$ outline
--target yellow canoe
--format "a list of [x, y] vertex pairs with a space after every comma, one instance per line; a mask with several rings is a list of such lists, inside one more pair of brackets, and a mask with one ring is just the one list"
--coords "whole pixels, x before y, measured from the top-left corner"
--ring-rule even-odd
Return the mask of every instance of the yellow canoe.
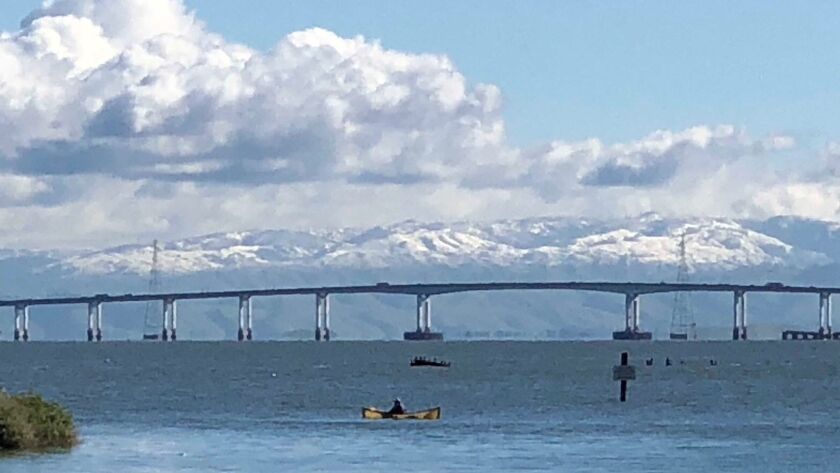
[[407, 412], [403, 414], [390, 414], [386, 411], [379, 410], [371, 407], [362, 408], [362, 419], [375, 420], [387, 419], [398, 420], [439, 420], [441, 417], [441, 407], [436, 407], [425, 410], [414, 412]]

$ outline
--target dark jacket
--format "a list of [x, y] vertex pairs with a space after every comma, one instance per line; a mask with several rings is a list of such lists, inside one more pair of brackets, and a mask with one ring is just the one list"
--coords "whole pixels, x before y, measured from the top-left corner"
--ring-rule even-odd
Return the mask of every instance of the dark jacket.
[[395, 401], [393, 406], [392, 407], [388, 412], [388, 414], [394, 415], [395, 414], [404, 414], [405, 410], [402, 405], [399, 401]]

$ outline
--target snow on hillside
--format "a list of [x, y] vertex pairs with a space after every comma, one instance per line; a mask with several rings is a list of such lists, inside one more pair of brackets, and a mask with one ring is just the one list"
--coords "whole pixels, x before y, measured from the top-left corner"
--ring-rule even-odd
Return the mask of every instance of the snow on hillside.
[[695, 222], [670, 225], [661, 233], [652, 233], [649, 228], [635, 230], [619, 229], [578, 239], [568, 247], [570, 257], [580, 259], [591, 263], [618, 262], [625, 259], [646, 264], [676, 264], [678, 259], [678, 245], [682, 234], [685, 233], [687, 253], [693, 266], [714, 266], [720, 269], [732, 269], [745, 266], [774, 265], [800, 267], [829, 262], [826, 256], [816, 252], [795, 250], [792, 246], [772, 237], [744, 228], [736, 222], [729, 220], [706, 220]]
[[[691, 265], [695, 267], [715, 267], [721, 269], [766, 265], [793, 267], [797, 268], [830, 263], [831, 259], [824, 252], [797, 248], [795, 242], [785, 241], [753, 229], [746, 228], [742, 222], [726, 219], [668, 220], [649, 214], [636, 219], [612, 222], [570, 218], [537, 218], [480, 223], [425, 224], [411, 221], [368, 229], [349, 229], [334, 231], [297, 231], [275, 230], [222, 233], [163, 243], [159, 268], [166, 273], [184, 274], [202, 271], [259, 267], [345, 267], [378, 268], [413, 265], [431, 265], [453, 267], [468, 265], [499, 266], [534, 265], [592, 265], [631, 262], [646, 264], [677, 264], [679, 238], [684, 232]], [[88, 274], [130, 273], [143, 274], [149, 271], [152, 250], [150, 246], [131, 245], [64, 257], [60, 264], [69, 269]]]

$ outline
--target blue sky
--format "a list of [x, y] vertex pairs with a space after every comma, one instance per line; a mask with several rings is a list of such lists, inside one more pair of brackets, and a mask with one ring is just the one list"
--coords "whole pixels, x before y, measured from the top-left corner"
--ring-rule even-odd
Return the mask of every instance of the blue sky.
[[[657, 129], [680, 129], [697, 124], [731, 123], [757, 133], [785, 132], [818, 146], [840, 135], [840, 2], [693, 1], [682, 2], [438, 1], [413, 2], [308, 0], [304, 1], [251, 0], [244, 2], [224, 0], [187, 0], [187, 5], [214, 31], [259, 49], [269, 49], [288, 32], [319, 25], [343, 36], [362, 35], [380, 40], [386, 47], [404, 51], [448, 54], [470, 81], [496, 84], [502, 89], [509, 140], [516, 145], [529, 145], [554, 139], [579, 139], [596, 136], [607, 141], [634, 139]], [[35, 0], [4, 0], [0, 6], [3, 30], [14, 30], [22, 17], [41, 3]]]
[[[412, 219], [423, 221], [489, 220], [549, 215], [622, 218], [654, 211], [665, 216], [756, 218], [790, 215], [840, 221], [840, 2], [704, 2], [394, 1], [61, 0], [34, 15], [32, 26], [20, 31], [19, 21], [40, 6], [39, 0], [0, 1], [0, 29], [18, 34], [0, 36], [0, 227], [0, 246], [87, 247], [244, 229], [370, 226]], [[87, 225], [76, 225], [79, 214], [88, 215]]]

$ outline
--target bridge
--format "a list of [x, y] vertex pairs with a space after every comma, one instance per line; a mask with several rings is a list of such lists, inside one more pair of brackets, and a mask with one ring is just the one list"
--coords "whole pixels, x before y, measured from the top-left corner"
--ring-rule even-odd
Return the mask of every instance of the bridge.
[[432, 331], [431, 318], [431, 297], [446, 294], [488, 291], [541, 290], [585, 291], [625, 295], [624, 330], [613, 333], [613, 339], [636, 340], [651, 339], [651, 334], [642, 330], [640, 324], [640, 300], [643, 295], [678, 292], [721, 292], [733, 294], [733, 340], [748, 340], [747, 309], [747, 293], [788, 293], [817, 295], [819, 299], [819, 329], [815, 332], [785, 332], [784, 338], [801, 339], [840, 339], [840, 332], [832, 334], [831, 319], [831, 295], [840, 292], [840, 287], [790, 286], [779, 283], [757, 285], [684, 283], [592, 282], [516, 282], [393, 284], [383, 282], [372, 285], [307, 287], [193, 292], [156, 293], [78, 296], [0, 300], [0, 307], [14, 307], [14, 337], [15, 341], [29, 341], [30, 306], [88, 304], [87, 341], [102, 341], [102, 305], [108, 303], [161, 301], [162, 307], [162, 341], [177, 340], [177, 318], [176, 303], [180, 301], [230, 298], [239, 300], [239, 324], [237, 337], [239, 341], [253, 340], [251, 298], [296, 295], [315, 295], [315, 339], [328, 341], [330, 337], [329, 296], [337, 294], [391, 294], [416, 296], [416, 330], [405, 332], [405, 340], [441, 340], [443, 335]]

